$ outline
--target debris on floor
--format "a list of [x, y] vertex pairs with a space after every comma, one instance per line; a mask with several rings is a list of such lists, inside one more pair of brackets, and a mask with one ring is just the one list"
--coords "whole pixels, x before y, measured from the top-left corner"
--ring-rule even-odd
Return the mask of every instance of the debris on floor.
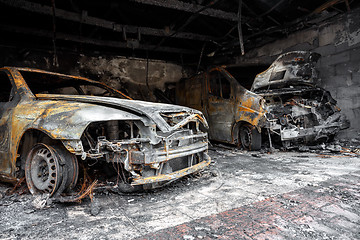
[[[279, 199], [275, 197], [294, 191], [300, 194], [308, 194], [307, 188], [318, 189], [324, 196], [323, 202], [330, 196], [342, 199], [343, 203], [353, 206], [353, 213], [359, 209], [356, 204], [360, 200], [351, 188], [338, 188], [350, 180], [344, 181], [344, 176], [349, 173], [354, 177], [353, 184], [360, 173], [355, 171], [360, 168], [360, 163], [358, 155], [345, 155], [341, 152], [334, 153], [324, 149], [313, 152], [285, 151], [277, 151], [270, 154], [266, 152], [256, 151], [246, 151], [234, 148], [229, 150], [215, 144], [209, 152], [212, 162], [208, 168], [196, 174], [185, 177], [169, 184], [162, 188], [130, 193], [116, 192], [109, 189], [102, 184], [101, 179], [96, 183], [97, 187], [93, 189], [93, 201], [88, 197], [83, 198], [81, 204], [75, 203], [64, 203], [54, 202], [41, 209], [33, 208], [33, 196], [28, 193], [19, 195], [17, 191], [10, 195], [5, 194], [12, 190], [14, 186], [0, 184], [0, 212], [2, 213], [0, 238], [15, 238], [19, 236], [23, 238], [49, 238], [55, 234], [60, 238], [78, 238], [84, 236], [95, 238], [100, 238], [105, 233], [110, 237], [126, 239], [144, 236], [153, 236], [148, 235], [170, 227], [181, 226], [190, 222], [228, 212], [234, 209], [239, 209], [235, 219], [240, 219], [243, 228], [254, 223], [243, 220], [241, 216], [247, 217], [246, 211], [253, 204], [260, 206], [270, 198], [277, 199], [281, 207], [287, 210], [302, 206], [299, 199]], [[227, 236], [228, 232], [224, 229], [213, 229], [199, 222], [196, 226], [197, 231], [184, 232], [180, 239], [186, 234], [196, 239], [201, 238]], [[304, 225], [286, 221], [286, 216], [279, 212], [279, 222], [268, 222], [272, 227], [279, 226], [289, 226], [298, 234], [303, 234], [306, 229]], [[314, 237], [323, 234], [321, 230], [313, 227], [311, 231]], [[43, 220], [52, 218], [52, 224], [44, 230]], [[333, 185], [323, 185], [329, 180], [337, 182], [337, 187]], [[324, 158], [320, 157], [322, 151], [328, 151], [326, 156], [337, 156]], [[341, 231], [345, 231], [346, 227], [336, 227]], [[90, 181], [84, 189], [90, 186], [94, 182]], [[325, 204], [319, 200], [316, 204]], [[221, 223], [214, 219], [214, 224]], [[326, 210], [335, 211], [332, 207]], [[317, 239], [310, 236], [308, 239]]]

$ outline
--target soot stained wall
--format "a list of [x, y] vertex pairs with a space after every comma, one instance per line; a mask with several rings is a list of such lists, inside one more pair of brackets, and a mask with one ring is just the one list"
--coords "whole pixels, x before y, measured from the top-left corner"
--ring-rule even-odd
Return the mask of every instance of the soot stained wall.
[[[164, 91], [165, 83], [175, 82], [186, 76], [181, 66], [163, 61], [149, 59], [148, 64], [146, 59], [102, 56], [89, 56], [68, 52], [59, 52], [57, 56], [58, 60], [58, 66], [53, 66], [53, 55], [51, 51], [40, 50], [1, 46], [0, 49], [2, 53], [0, 57], [0, 66], [11, 66], [37, 68], [50, 71], [79, 76], [87, 77], [91, 79], [101, 81], [113, 87], [122, 91], [135, 99], [156, 101], [156, 97], [152, 94], [155, 87]], [[146, 77], [148, 80], [146, 84]]]
[[79, 60], [79, 70], [87, 75], [96, 75], [100, 80], [117, 89], [123, 88], [128, 89], [129, 95], [137, 99], [150, 100], [154, 101], [156, 100], [152, 93], [155, 88], [163, 90], [165, 89], [165, 83], [170, 83], [179, 81], [183, 77], [187, 76], [180, 65], [157, 60], [151, 60], [147, 63], [146, 59], [115, 57], [92, 57], [82, 56]]

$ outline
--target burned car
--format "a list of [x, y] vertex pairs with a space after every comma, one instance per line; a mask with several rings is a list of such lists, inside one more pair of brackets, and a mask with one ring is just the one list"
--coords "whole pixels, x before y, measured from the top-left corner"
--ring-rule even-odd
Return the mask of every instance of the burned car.
[[140, 186], [151, 188], [203, 169], [211, 162], [207, 153], [208, 143], [206, 129], [207, 123], [201, 112], [186, 107], [132, 100], [121, 92], [102, 83], [84, 78], [24, 68], [3, 67], [0, 71], [1, 90], [0, 113], [0, 178], [4, 181], [17, 181], [24, 176], [31, 194], [44, 193], [54, 197], [75, 187], [83, 168], [96, 165], [102, 166], [96, 172], [106, 171], [105, 175], [114, 174], [120, 186]]
[[192, 78], [180, 81], [176, 90], [177, 103], [203, 111], [209, 122], [209, 139], [235, 144], [241, 143], [244, 148], [252, 150], [257, 150], [261, 148], [262, 140], [269, 140], [270, 146], [272, 142], [281, 143], [284, 148], [296, 147], [302, 144], [311, 144], [332, 139], [339, 130], [349, 127], [349, 123], [341, 113], [330, 93], [322, 88], [316, 85], [317, 75], [315, 64], [321, 56], [316, 53], [301, 51], [296, 51], [280, 55], [267, 70], [257, 75], [251, 83], [247, 81], [243, 83], [236, 79], [241, 79], [241, 75], [237, 77], [233, 67], [226, 66], [213, 68], [206, 72]]

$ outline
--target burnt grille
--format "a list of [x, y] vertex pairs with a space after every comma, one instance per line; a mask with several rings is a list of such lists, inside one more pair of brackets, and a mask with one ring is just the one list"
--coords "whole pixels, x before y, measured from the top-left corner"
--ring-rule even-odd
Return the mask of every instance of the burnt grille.
[[174, 126], [189, 116], [190, 116], [190, 114], [186, 112], [168, 112], [166, 113], [160, 113], [161, 117], [172, 127]]

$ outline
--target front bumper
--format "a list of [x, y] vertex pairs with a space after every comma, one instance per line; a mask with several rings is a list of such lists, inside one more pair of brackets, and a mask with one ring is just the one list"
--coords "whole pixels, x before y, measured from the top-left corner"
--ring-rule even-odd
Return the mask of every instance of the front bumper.
[[203, 161], [197, 164], [190, 167], [186, 168], [167, 174], [162, 174], [154, 176], [148, 177], [140, 177], [134, 178], [131, 184], [132, 185], [139, 185], [155, 183], [177, 179], [187, 175], [198, 171], [204, 168], [210, 164], [211, 160], [210, 156], [205, 152], [203, 154]]
[[193, 134], [191, 130], [184, 130], [175, 132], [169, 136], [162, 138], [162, 141], [156, 144], [151, 144], [150, 139], [144, 138], [135, 138], [119, 141], [109, 141], [103, 138], [99, 138], [96, 147], [92, 152], [88, 152], [86, 157], [97, 158], [103, 158], [108, 162], [115, 162], [122, 163], [124, 168], [131, 175], [128, 177], [130, 185], [142, 185], [152, 183], [157, 183], [176, 179], [200, 170], [210, 164], [210, 158], [207, 153], [208, 145], [207, 133], [202, 132]]
[[350, 126], [349, 122], [344, 115], [339, 114], [341, 113], [336, 113], [329, 117], [323, 124], [309, 128], [304, 128], [284, 129], [280, 130], [281, 141], [289, 141], [301, 138], [310, 137], [315, 141], [321, 138], [327, 138], [328, 136], [336, 134], [340, 130], [348, 128]]
[[186, 156], [206, 151], [208, 148], [207, 133], [203, 133], [190, 136], [183, 136], [170, 139], [173, 141], [184, 140], [192, 140], [198, 138], [202, 138], [202, 140], [192, 143], [188, 143], [181, 146], [172, 146], [168, 144], [165, 144], [165, 147], [160, 149], [156, 149], [140, 151], [131, 151], [129, 154], [129, 162], [132, 164], [154, 164], [163, 162], [172, 159]]

